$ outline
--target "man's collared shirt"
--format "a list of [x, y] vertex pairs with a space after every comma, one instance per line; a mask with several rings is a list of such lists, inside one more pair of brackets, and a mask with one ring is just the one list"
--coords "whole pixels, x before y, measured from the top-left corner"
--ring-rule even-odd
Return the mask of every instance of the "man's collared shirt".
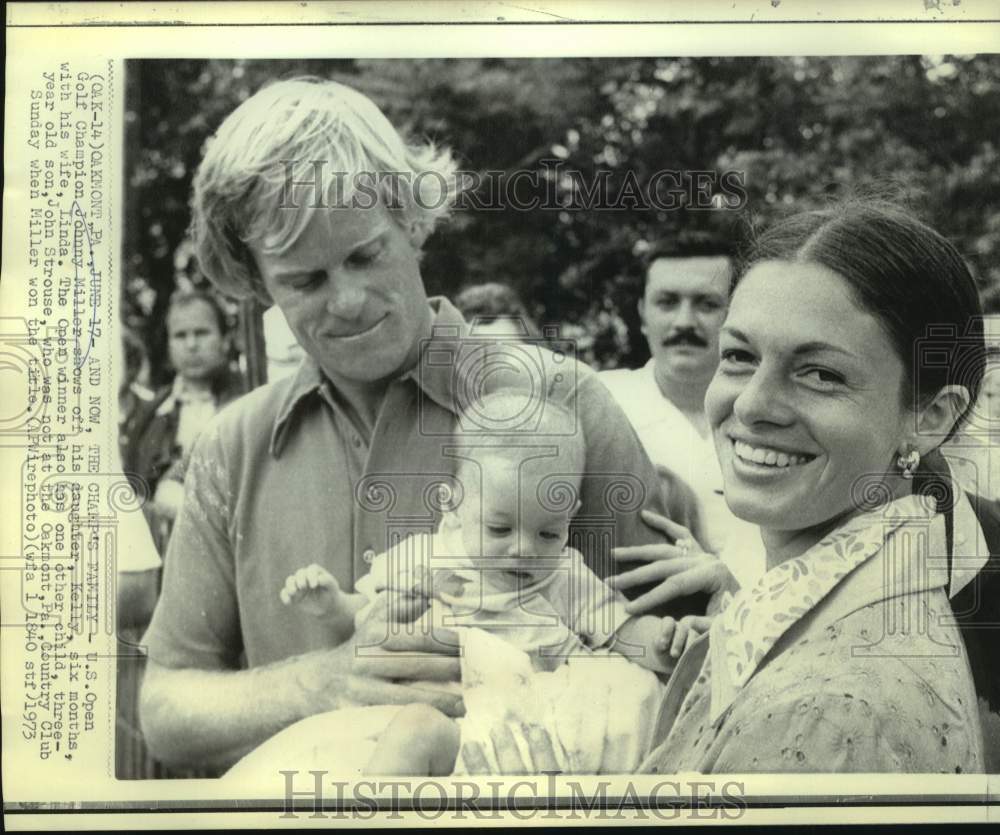
[[193, 389], [181, 374], [176, 374], [170, 393], [157, 409], [156, 416], [168, 416], [176, 409], [179, 413], [175, 443], [180, 449], [182, 455], [189, 452], [196, 438], [219, 410], [214, 393], [209, 389]]
[[[539, 347], [468, 338], [466, 325], [449, 301], [431, 300], [437, 310], [432, 338], [422, 351], [417, 366], [389, 385], [370, 439], [348, 417], [336, 392], [315, 363], [307, 359], [295, 375], [256, 390], [219, 414], [197, 441], [187, 477], [185, 502], [173, 531], [164, 573], [163, 592], [146, 639], [151, 660], [172, 668], [236, 669], [242, 652], [251, 668], [336, 644], [350, 635], [333, 635], [318, 619], [280, 602], [279, 592], [289, 574], [315, 561], [327, 569], [343, 588], [351, 590], [375, 557], [411, 534], [435, 531], [442, 514], [460, 497], [453, 434], [457, 412], [483, 387], [504, 385], [504, 373], [481, 375], [482, 369], [505, 364], [508, 382], [523, 373], [542, 386], [541, 393], [572, 411], [586, 439], [586, 471], [569, 544], [583, 552], [590, 568], [601, 578], [617, 570], [610, 558], [611, 547], [663, 541], [640, 518], [639, 509], [664, 510], [656, 473], [620, 408], [590, 369], [563, 355]], [[553, 446], [559, 438], [542, 438], [530, 431], [524, 434], [525, 446]], [[552, 474], [552, 496], [559, 500], [559, 473]]]

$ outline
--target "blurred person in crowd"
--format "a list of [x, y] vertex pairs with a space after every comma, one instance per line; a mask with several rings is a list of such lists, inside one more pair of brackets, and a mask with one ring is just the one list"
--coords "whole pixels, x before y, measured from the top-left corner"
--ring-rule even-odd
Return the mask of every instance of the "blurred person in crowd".
[[138, 405], [123, 429], [121, 440], [125, 470], [140, 493], [147, 496], [147, 515], [161, 551], [183, 498], [184, 460], [199, 434], [220, 409], [246, 391], [242, 375], [230, 368], [231, 341], [225, 312], [216, 298], [202, 290], [182, 290], [171, 297], [166, 316], [169, 360], [176, 373], [173, 382], [159, 390], [153, 398]]
[[[308, 357], [295, 374], [257, 389], [225, 411], [197, 441], [188, 469], [185, 496], [165, 561], [162, 593], [146, 637], [149, 661], [142, 697], [142, 725], [153, 750], [167, 762], [227, 767], [297, 720], [350, 705], [427, 702], [455, 715], [464, 708], [450, 685], [459, 677], [458, 645], [440, 632], [398, 628], [398, 621], [422, 616], [430, 602], [415, 589], [386, 589], [366, 617], [335, 636], [300, 610], [284, 606], [276, 592], [294, 568], [315, 561], [349, 591], [394, 536], [431, 528], [439, 521], [457, 469], [451, 437], [463, 400], [504, 384], [504, 375], [476, 376], [483, 366], [462, 362], [482, 341], [468, 346], [468, 325], [447, 299], [428, 299], [420, 270], [422, 245], [455, 203], [459, 181], [450, 152], [428, 143], [409, 144], [367, 97], [341, 84], [317, 79], [291, 79], [267, 85], [229, 114], [209, 144], [194, 180], [193, 228], [200, 266], [222, 292], [278, 305]], [[614, 400], [587, 367], [558, 364], [551, 352], [535, 349], [545, 396], [577, 415], [586, 445], [577, 519], [600, 519], [604, 540], [587, 527], [571, 529], [591, 570], [605, 578], [613, 567], [599, 543], [660, 544], [665, 540], [637, 511], [663, 512], [656, 472]], [[691, 592], [719, 593], [730, 580], [720, 562], [706, 555]], [[681, 609], [669, 614], [705, 613], [703, 596]], [[620, 483], [635, 488], [627, 497], [613, 491]], [[289, 172], [288, 160], [310, 161]]]
[[495, 281], [467, 286], [454, 299], [455, 305], [471, 327], [471, 333], [476, 336], [496, 336], [500, 338], [521, 337], [536, 338], [540, 336], [540, 330], [516, 292], [508, 286]]
[[[117, 662], [116, 691], [115, 776], [121, 780], [156, 776], [158, 765], [149, 758], [138, 724], [138, 698], [145, 658], [138, 648], [155, 606], [162, 562], [146, 522], [139, 512], [120, 512], [115, 525], [115, 615], [119, 642]], [[123, 370], [123, 379], [119, 389], [119, 431], [126, 424], [138, 405], [152, 400], [154, 393], [147, 387], [149, 368], [148, 355], [142, 342], [131, 329], [123, 325], [122, 340], [116, 346], [113, 368]], [[124, 444], [111, 450], [110, 472], [123, 473], [122, 456]], [[141, 506], [137, 495], [133, 500], [120, 500], [119, 507]]]
[[732, 262], [719, 245], [695, 243], [684, 247], [665, 242], [651, 248], [645, 259], [646, 274], [643, 297], [637, 302], [642, 331], [648, 343], [652, 358], [639, 370], [618, 369], [602, 372], [599, 376], [626, 412], [654, 464], [664, 469], [666, 479], [686, 485], [694, 499], [693, 519], [687, 524], [703, 547], [718, 554], [743, 586], [753, 581], [764, 569], [764, 552], [757, 528], [736, 518], [727, 506], [723, 496], [721, 472], [705, 412], [705, 393], [719, 363], [719, 334], [728, 306]]

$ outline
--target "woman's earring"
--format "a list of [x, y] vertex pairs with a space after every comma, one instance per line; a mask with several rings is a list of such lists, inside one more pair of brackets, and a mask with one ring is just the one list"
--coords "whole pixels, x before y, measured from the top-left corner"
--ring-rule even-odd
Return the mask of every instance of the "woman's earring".
[[912, 479], [916, 470], [919, 465], [921, 457], [919, 451], [915, 449], [911, 449], [908, 453], [898, 455], [896, 462], [901, 471], [901, 474], [904, 479]]

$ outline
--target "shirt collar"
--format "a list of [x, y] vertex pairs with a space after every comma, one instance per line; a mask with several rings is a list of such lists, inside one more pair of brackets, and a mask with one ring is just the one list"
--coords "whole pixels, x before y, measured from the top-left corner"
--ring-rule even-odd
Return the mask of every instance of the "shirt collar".
[[460, 407], [456, 391], [457, 376], [463, 372], [463, 364], [458, 362], [460, 350], [489, 343], [485, 341], [474, 340], [474, 346], [468, 346], [469, 327], [459, 311], [445, 297], [434, 297], [430, 301], [434, 315], [431, 337], [420, 351], [418, 361], [414, 368], [402, 375], [403, 380], [412, 379], [425, 394], [445, 409], [457, 415]]
[[171, 413], [177, 406], [187, 403], [215, 403], [215, 398], [211, 390], [206, 391], [192, 389], [181, 374], [177, 374], [174, 378], [170, 392], [157, 408], [155, 414], [159, 416]]
[[[459, 311], [444, 297], [434, 297], [428, 300], [433, 313], [432, 336], [421, 350], [417, 365], [399, 377], [400, 381], [411, 380], [434, 401], [452, 412], [456, 412], [454, 392], [456, 366], [453, 353], [447, 349], [466, 337], [469, 329]], [[307, 355], [297, 369], [274, 423], [270, 441], [270, 452], [273, 457], [279, 457], [294, 423], [297, 412], [315, 399], [317, 395], [324, 396], [324, 387], [334, 388], [316, 361]], [[334, 400], [327, 394], [324, 398], [329, 404]]]
[[983, 568], [990, 558], [990, 551], [977, 516], [967, 495], [952, 481], [952, 494], [955, 498], [953, 513], [952, 546], [952, 566], [948, 592], [949, 598], [953, 598], [968, 585]]
[[[893, 557], [887, 563], [892, 572], [889, 578], [880, 569], [866, 582], [854, 585], [847, 599], [834, 598], [837, 604], [847, 607], [843, 614], [878, 601], [905, 594], [945, 586], [948, 572], [914, 568], [914, 560], [928, 560], [928, 555], [945, 553], [944, 517], [936, 512], [934, 500], [911, 495], [854, 517], [800, 556], [786, 561], [767, 572], [755, 585], [739, 591], [712, 624], [709, 650], [712, 664], [711, 721], [718, 722], [785, 632], [825, 601], [830, 592], [854, 571], [880, 553]], [[909, 526], [914, 526], [912, 540], [889, 545]], [[921, 538], [930, 525], [931, 536]]]
[[[990, 557], [989, 547], [975, 510], [965, 490], [955, 477], [953, 469], [946, 456], [937, 451], [925, 458], [921, 468], [922, 474], [914, 482], [914, 489], [938, 497], [939, 506], [950, 507], [951, 537], [949, 598], [953, 598], [968, 585], [987, 563]], [[947, 567], [948, 545], [946, 535], [945, 542], [931, 553], [941, 556]]]

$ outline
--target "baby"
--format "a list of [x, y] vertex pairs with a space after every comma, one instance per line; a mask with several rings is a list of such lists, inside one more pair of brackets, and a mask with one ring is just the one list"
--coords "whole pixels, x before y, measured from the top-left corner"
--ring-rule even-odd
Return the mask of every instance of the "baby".
[[[574, 416], [561, 406], [513, 390], [488, 394], [476, 403], [475, 415], [462, 415], [454, 441], [459, 461], [456, 475], [463, 492], [454, 511], [445, 513], [436, 534], [410, 538], [377, 557], [353, 594], [340, 589], [331, 574], [315, 563], [289, 576], [280, 594], [284, 603], [299, 606], [341, 628], [358, 616], [378, 592], [388, 588], [422, 593], [431, 599], [432, 623], [458, 632], [476, 627], [526, 652], [535, 671], [553, 671], [573, 656], [600, 650], [621, 655], [656, 673], [669, 673], [685, 645], [704, 625], [701, 618], [633, 617], [625, 611], [625, 598], [598, 578], [585, 564], [581, 554], [567, 545], [570, 523], [581, 503], [577, 500], [586, 449]], [[383, 734], [368, 769], [373, 774], [386, 767], [394, 773], [451, 774], [460, 748], [458, 728], [443, 716], [428, 716], [428, 708], [403, 708]], [[529, 438], [510, 434], [511, 419], [519, 415], [534, 415], [537, 421]]]

